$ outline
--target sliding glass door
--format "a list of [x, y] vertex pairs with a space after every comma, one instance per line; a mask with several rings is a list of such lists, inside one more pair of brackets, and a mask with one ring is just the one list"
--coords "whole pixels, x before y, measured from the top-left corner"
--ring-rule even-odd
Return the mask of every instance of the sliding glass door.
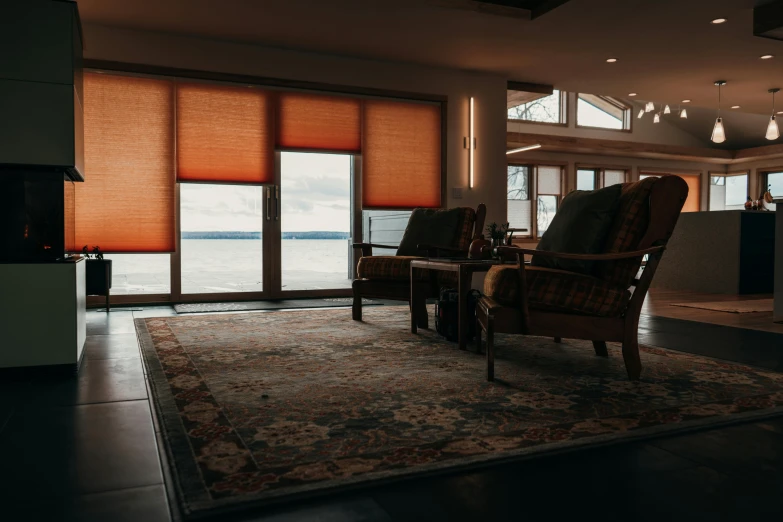
[[262, 186], [221, 184], [181, 183], [179, 191], [180, 225], [180, 284], [183, 300], [274, 298], [313, 295], [344, 291], [350, 288], [352, 279], [352, 236], [353, 210], [352, 171], [353, 157], [349, 155], [281, 152], [279, 156], [277, 175], [280, 184]]
[[272, 247], [280, 253], [279, 287], [274, 289], [279, 293], [308, 291], [312, 292], [350, 288], [352, 277], [352, 224], [353, 220], [352, 189], [352, 156], [343, 154], [280, 152], [280, 188], [277, 203], [280, 207], [279, 238]]
[[245, 185], [192, 184], [182, 183], [180, 187], [180, 228], [181, 294], [237, 294], [252, 293], [261, 294], [264, 290], [263, 263], [265, 258], [263, 244], [263, 187]]

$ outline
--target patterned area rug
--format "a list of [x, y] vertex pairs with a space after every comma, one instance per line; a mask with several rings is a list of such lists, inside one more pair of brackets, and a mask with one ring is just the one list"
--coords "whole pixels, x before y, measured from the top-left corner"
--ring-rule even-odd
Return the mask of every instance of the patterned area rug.
[[346, 309], [269, 313], [168, 317], [136, 320], [181, 510], [186, 517], [213, 513], [410, 475], [449, 470], [587, 445], [602, 444], [659, 433], [736, 421], [783, 411], [783, 374], [655, 348], [642, 348], [642, 382], [628, 382], [618, 346], [610, 346], [610, 358], [596, 357], [589, 342], [565, 340], [560, 345], [547, 338], [499, 336], [495, 384], [485, 381], [485, 357], [470, 351], [460, 351], [428, 329], [411, 335], [408, 314], [400, 307], [377, 307], [364, 311], [364, 322], [354, 322]]

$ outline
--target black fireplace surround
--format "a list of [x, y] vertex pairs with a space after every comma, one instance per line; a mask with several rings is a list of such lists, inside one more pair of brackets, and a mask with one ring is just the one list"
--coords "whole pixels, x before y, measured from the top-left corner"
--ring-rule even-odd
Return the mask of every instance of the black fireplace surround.
[[61, 261], [67, 257], [67, 247], [73, 247], [73, 183], [67, 179], [63, 172], [0, 168], [0, 263], [44, 263]]

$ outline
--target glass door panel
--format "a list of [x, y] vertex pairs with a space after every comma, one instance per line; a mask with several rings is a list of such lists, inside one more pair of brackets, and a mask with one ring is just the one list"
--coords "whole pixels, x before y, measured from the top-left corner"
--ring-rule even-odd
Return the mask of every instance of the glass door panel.
[[280, 288], [282, 292], [327, 290], [350, 288], [352, 279], [352, 263], [351, 234], [352, 212], [351, 198], [352, 159], [351, 155], [314, 153], [281, 152], [280, 161], [280, 255]]
[[263, 244], [262, 237], [264, 188], [259, 186], [202, 184], [190, 184], [182, 183], [180, 188], [181, 270], [181, 294], [204, 294], [261, 293], [263, 289]]

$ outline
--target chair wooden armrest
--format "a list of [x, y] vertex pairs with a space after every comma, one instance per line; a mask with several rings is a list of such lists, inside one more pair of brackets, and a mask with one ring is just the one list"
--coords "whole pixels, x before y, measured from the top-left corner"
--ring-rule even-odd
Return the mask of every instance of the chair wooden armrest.
[[417, 245], [418, 252], [426, 251], [428, 257], [440, 257], [439, 251], [445, 252], [454, 255], [464, 254], [466, 258], [468, 253], [468, 252], [464, 250], [453, 247], [437, 245], [421, 244]]
[[499, 255], [509, 254], [526, 255], [533, 255], [552, 258], [592, 261], [608, 261], [634, 258], [663, 251], [666, 247], [661, 245], [641, 250], [608, 254], [576, 254], [562, 253], [533, 249], [521, 248], [513, 246], [504, 246], [497, 249]]
[[385, 245], [368, 243], [353, 243], [352, 247], [361, 249], [363, 257], [368, 256], [372, 256], [372, 248], [393, 249], [397, 250], [398, 246]]

